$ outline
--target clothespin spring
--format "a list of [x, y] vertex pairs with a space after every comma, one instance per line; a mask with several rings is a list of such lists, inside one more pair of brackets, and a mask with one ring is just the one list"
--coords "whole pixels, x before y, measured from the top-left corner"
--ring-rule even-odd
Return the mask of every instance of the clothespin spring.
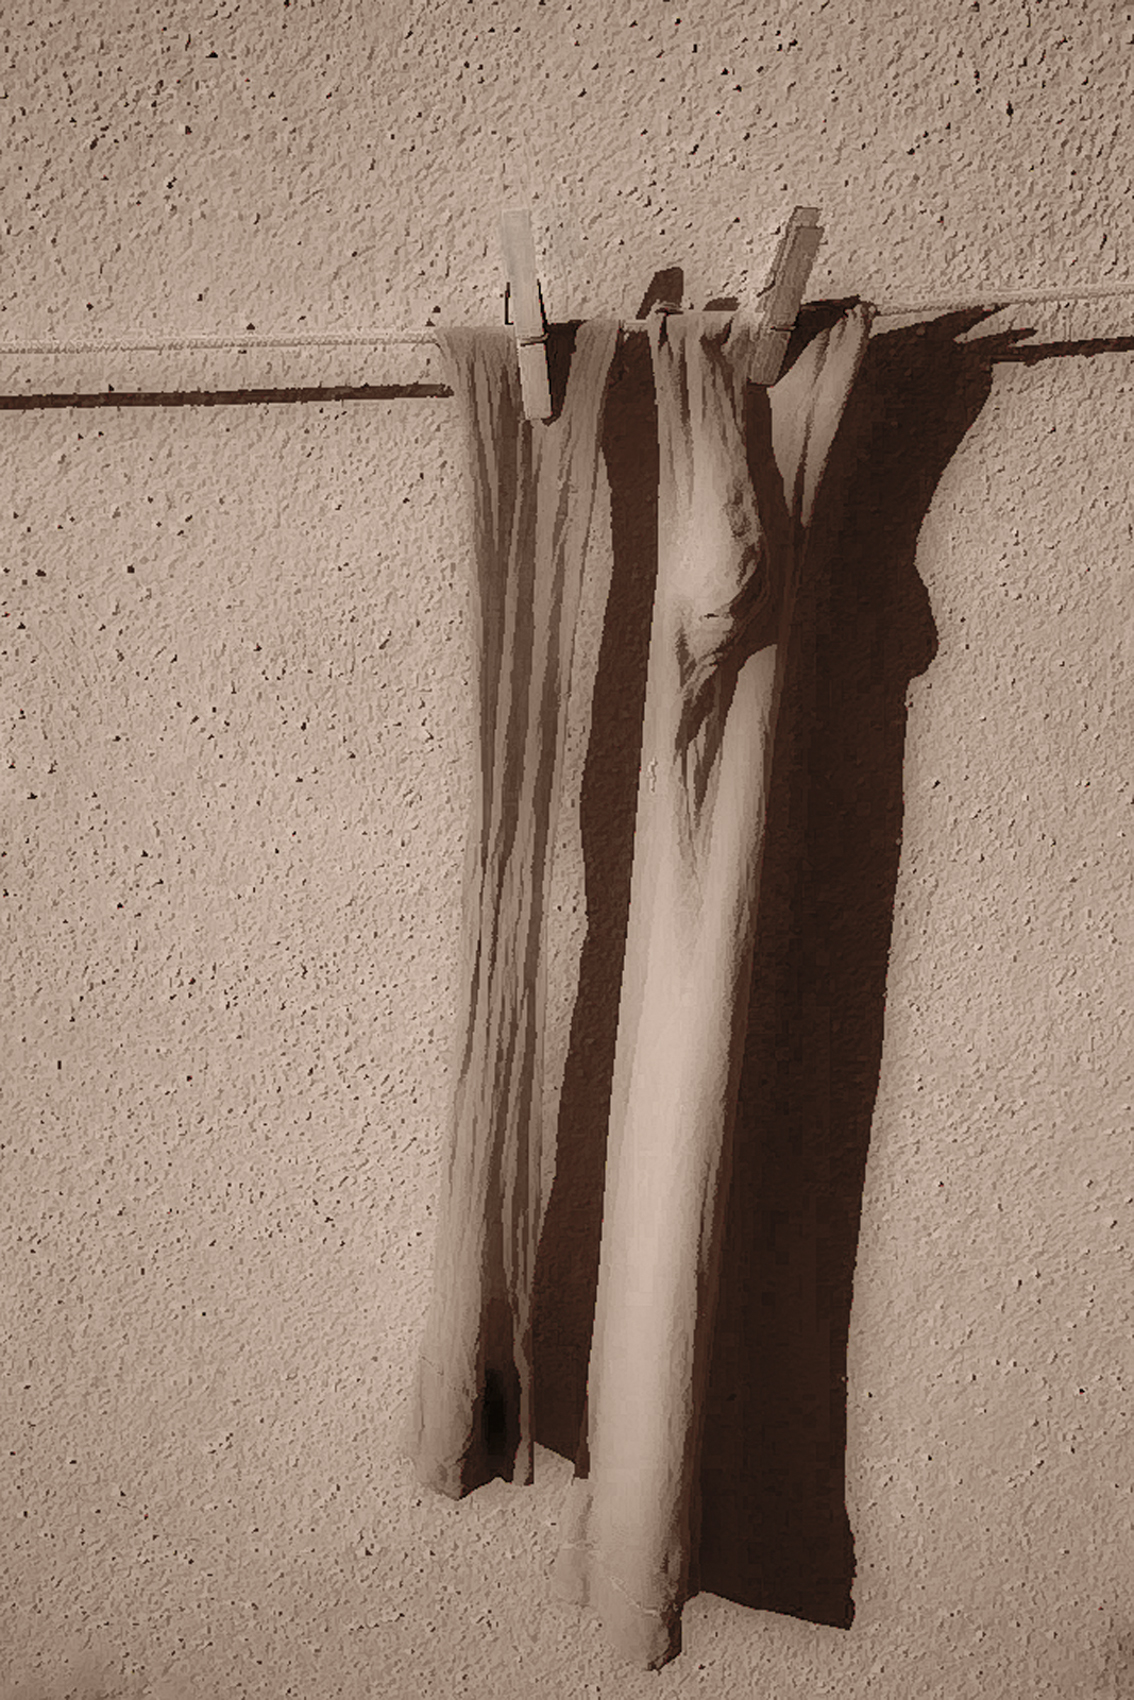
[[[526, 346], [547, 340], [547, 332], [546, 313], [543, 300], [541, 283], [537, 280], [537, 288], [540, 312], [544, 328], [539, 334], [518, 335], [516, 340], [519, 346]], [[504, 322], [507, 327], [514, 323], [511, 314], [511, 285], [506, 280], [504, 295]]]
[[509, 319], [508, 307], [513, 307], [521, 390], [525, 415], [532, 421], [547, 421], [553, 416], [547, 357], [547, 322], [537, 270], [530, 209], [508, 209], [502, 213], [501, 228], [505, 271], [509, 286], [506, 302], [506, 323]]

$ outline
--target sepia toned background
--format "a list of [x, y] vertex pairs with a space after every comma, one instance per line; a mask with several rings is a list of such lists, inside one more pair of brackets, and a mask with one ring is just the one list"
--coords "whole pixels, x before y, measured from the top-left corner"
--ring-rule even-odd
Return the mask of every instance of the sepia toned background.
[[[816, 1428], [853, 1536], [852, 1610], [762, 1609], [708, 1588], [685, 1608], [685, 1651], [660, 1674], [630, 1671], [548, 1586], [571, 1427], [538, 1454], [534, 1488], [492, 1484], [458, 1505], [420, 1492], [397, 1446], [427, 1290], [445, 1131], [473, 720], [462, 444], [451, 398], [343, 396], [362, 387], [445, 382], [424, 348], [0, 356], [3, 983], [0, 1460], [0, 1693], [4, 1700], [632, 1696], [1134, 1698], [1131, 1061], [1134, 672], [1134, 297], [879, 319], [853, 425], [854, 499], [827, 609], [802, 828], [825, 893], [796, 928], [782, 892], [778, 982], [757, 983], [788, 1097], [804, 1069], [825, 1139], [822, 1221], [789, 1141], [753, 1185], [759, 1229], [783, 1340], [825, 1350], [843, 1394]], [[1117, 3], [730, 4], [288, 0], [166, 6], [10, 1], [0, 19], [0, 339], [319, 332], [500, 320], [499, 207], [531, 203], [550, 315], [635, 314], [655, 272], [680, 268], [686, 303], [753, 299], [792, 205], [818, 205], [827, 232], [808, 295], [943, 305], [1053, 289], [1133, 288], [1134, 13]], [[576, 986], [595, 857], [625, 811], [626, 771], [583, 796], [591, 681], [597, 732], [619, 715], [616, 642], [602, 661], [601, 558], [585, 609], [554, 922], [550, 1102], [587, 1103]], [[769, 1437], [802, 1422], [782, 1356], [748, 1365]], [[794, 1500], [766, 1494], [786, 1572]], [[555, 1243], [567, 1268], [572, 1194], [560, 1189]], [[126, 405], [78, 405], [112, 384]]]

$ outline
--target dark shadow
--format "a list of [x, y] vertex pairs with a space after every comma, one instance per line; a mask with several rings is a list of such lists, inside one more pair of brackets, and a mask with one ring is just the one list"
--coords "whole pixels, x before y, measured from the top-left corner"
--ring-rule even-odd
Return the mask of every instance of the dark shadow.
[[656, 306], [666, 304], [679, 307], [683, 301], [684, 287], [684, 273], [682, 268], [675, 266], [655, 272], [647, 288], [635, 316], [639, 320], [645, 320]]
[[[991, 392], [993, 360], [1011, 353], [1023, 330], [966, 345], [955, 340], [986, 317], [975, 312], [872, 338], [837, 439], [811, 529], [812, 559], [825, 569], [806, 574], [784, 663], [784, 686], [771, 782], [749, 1021], [741, 1081], [702, 1455], [700, 1587], [744, 1604], [845, 1628], [853, 1619], [854, 1545], [845, 1504], [847, 1348], [863, 1182], [882, 1053], [887, 968], [901, 839], [907, 689], [936, 653], [936, 628], [915, 560], [918, 535], [939, 478]], [[838, 302], [804, 311], [788, 359], [844, 305]]]
[[[942, 473], [991, 392], [993, 362], [1031, 354], [1015, 347], [1027, 329], [959, 343], [988, 314], [972, 311], [873, 337], [841, 428], [812, 526], [813, 559], [827, 565], [806, 582], [785, 661], [785, 683], [770, 793], [760, 912], [702, 1455], [699, 1587], [749, 1606], [845, 1628], [853, 1619], [854, 1546], [845, 1505], [846, 1355], [865, 1164], [881, 1059], [887, 966], [900, 847], [907, 687], [936, 653], [934, 618], [914, 561], [920, 527]], [[646, 338], [627, 339], [621, 380], [609, 392], [605, 440], [614, 522], [614, 573], [599, 662], [581, 806], [588, 921], [560, 1110], [556, 1175], [538, 1252], [535, 1301], [535, 1438], [570, 1459], [579, 1447], [599, 1254], [606, 1134], [628, 900], [656, 545], [656, 422]], [[789, 361], [850, 303], [806, 306], [787, 356]], [[1052, 353], [1095, 352], [1072, 343]]]
[[1101, 355], [1134, 351], [1134, 337], [1114, 337], [1077, 340], [1017, 347], [999, 354], [995, 357], [998, 362], [1007, 362], [1031, 365], [1047, 359], [1072, 357], [1091, 358]]
[[557, 419], [561, 412], [565, 397], [571, 362], [581, 321], [576, 320], [548, 324], [546, 328], [546, 351], [550, 394], [552, 403], [552, 419]]
[[415, 383], [402, 385], [367, 385], [294, 388], [244, 388], [231, 390], [134, 392], [121, 391], [0, 395], [0, 410], [25, 410], [51, 408], [208, 406], [349, 401], [371, 401], [447, 397], [453, 394], [452, 388], [444, 384]]

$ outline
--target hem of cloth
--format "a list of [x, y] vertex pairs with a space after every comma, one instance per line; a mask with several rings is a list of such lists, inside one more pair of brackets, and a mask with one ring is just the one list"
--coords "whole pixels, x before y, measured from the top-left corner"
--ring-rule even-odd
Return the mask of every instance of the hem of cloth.
[[681, 1614], [683, 1605], [675, 1603], [659, 1609], [638, 1603], [585, 1543], [567, 1542], [561, 1545], [549, 1576], [553, 1594], [563, 1602], [591, 1609], [598, 1615], [609, 1643], [622, 1658], [642, 1669], [659, 1669], [676, 1657], [682, 1650]]
[[[529, 1436], [517, 1435], [510, 1447], [500, 1450], [488, 1446], [478, 1432], [478, 1411], [483, 1394], [469, 1399], [452, 1397], [448, 1377], [423, 1353], [418, 1360], [417, 1378], [402, 1425], [398, 1452], [409, 1462], [420, 1487], [453, 1500], [460, 1500], [495, 1478], [517, 1486], [534, 1485], [534, 1447]], [[471, 1421], [464, 1416], [466, 1406], [472, 1409]]]
[[467, 1458], [454, 1463], [448, 1461], [421, 1457], [413, 1448], [406, 1446], [402, 1452], [413, 1468], [419, 1487], [456, 1501], [462, 1499], [494, 1479], [500, 1479], [515, 1487], [534, 1486], [534, 1473], [529, 1455], [517, 1455], [514, 1461], [503, 1460], [498, 1462], [490, 1459], [471, 1466]]

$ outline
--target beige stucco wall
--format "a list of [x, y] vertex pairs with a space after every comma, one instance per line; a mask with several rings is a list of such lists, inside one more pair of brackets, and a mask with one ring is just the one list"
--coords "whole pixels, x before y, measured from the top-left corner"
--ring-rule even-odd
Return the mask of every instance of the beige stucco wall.
[[[3, 1042], [0, 1692], [5, 1700], [584, 1696], [1107, 1697], [1134, 1696], [1130, 1138], [1134, 349], [1131, 301], [1009, 310], [982, 330], [1035, 326], [1034, 344], [1118, 341], [1102, 351], [993, 364], [989, 396], [934, 489], [916, 547], [937, 649], [907, 690], [902, 839], [847, 1361], [847, 1502], [857, 1550], [854, 1625], [840, 1630], [702, 1595], [686, 1609], [684, 1654], [660, 1674], [625, 1671], [585, 1617], [550, 1601], [545, 1577], [567, 1462], [541, 1450], [535, 1488], [487, 1487], [459, 1506], [419, 1494], [395, 1442], [427, 1289], [444, 1120], [471, 720], [459, 434], [448, 399], [3, 410]], [[489, 320], [499, 313], [498, 209], [505, 194], [534, 202], [551, 313], [634, 312], [655, 269], [682, 265], [691, 302], [759, 288], [779, 223], [796, 202], [821, 206], [828, 235], [809, 293], [896, 301], [1130, 281], [1134, 25], [1120, 4], [704, 4], [244, 2], [12, 4], [0, 16], [0, 338], [126, 333], [326, 330]], [[300, 388], [441, 377], [422, 352], [346, 351], [0, 359], [0, 394]], [[582, 874], [567, 821], [556, 1045], [562, 1048]], [[891, 641], [884, 599], [872, 629], [880, 658]]]

